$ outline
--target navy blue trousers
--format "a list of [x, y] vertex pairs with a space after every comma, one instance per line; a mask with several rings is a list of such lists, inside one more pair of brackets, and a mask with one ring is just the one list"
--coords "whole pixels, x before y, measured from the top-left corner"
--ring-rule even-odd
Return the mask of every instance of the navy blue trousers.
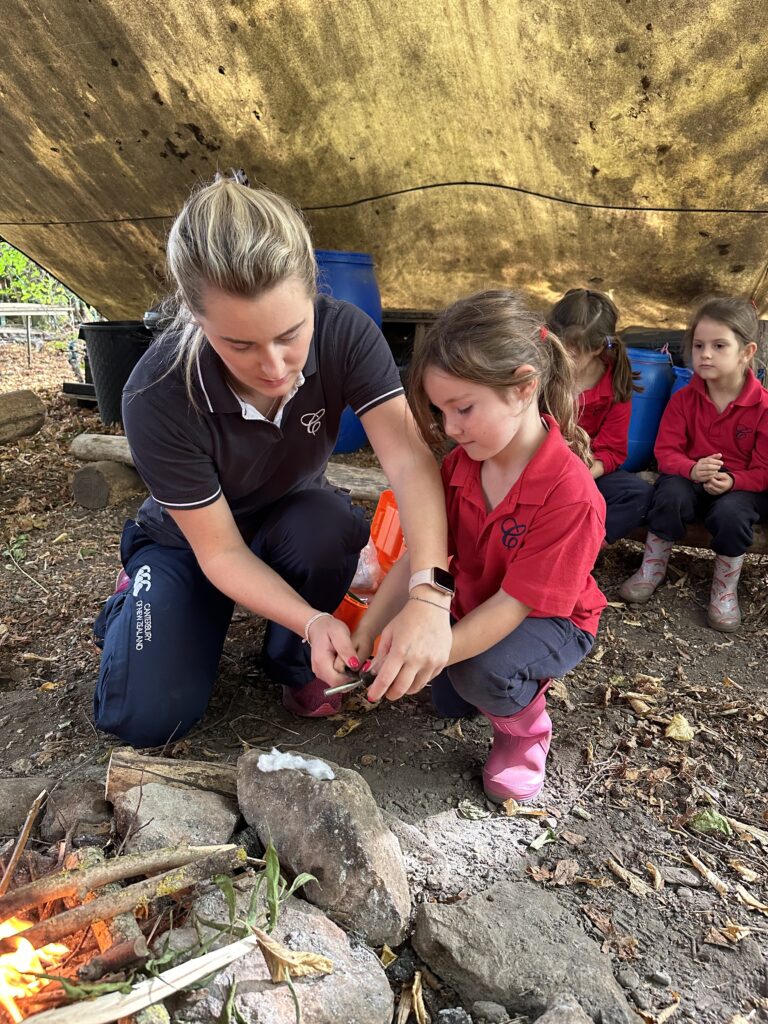
[[432, 704], [439, 715], [450, 718], [471, 716], [478, 708], [497, 716], [510, 716], [527, 707], [537, 694], [541, 679], [560, 677], [573, 669], [591, 651], [595, 637], [574, 625], [569, 619], [527, 617], [514, 631], [483, 653], [445, 669], [432, 682]]
[[709, 495], [702, 485], [678, 475], [662, 474], [657, 480], [651, 509], [647, 517], [647, 528], [664, 540], [679, 541], [685, 536], [687, 524], [700, 521], [712, 535], [712, 549], [718, 554], [728, 557], [743, 555], [753, 543], [753, 525], [762, 519], [768, 518], [768, 494], [733, 490], [717, 496]]
[[[93, 626], [96, 639], [104, 647], [94, 701], [95, 725], [136, 747], [158, 746], [183, 735], [204, 715], [216, 677], [221, 653], [235, 603], [215, 588], [205, 577], [191, 549], [166, 547], [150, 539], [134, 521], [126, 522], [121, 541], [121, 559], [132, 586], [109, 599]], [[368, 540], [369, 528], [361, 509], [354, 507], [346, 493], [329, 489], [307, 489], [288, 496], [269, 508], [254, 525], [250, 549], [317, 609], [332, 612], [339, 605], [356, 571], [359, 553]], [[275, 681], [295, 688], [313, 679], [309, 649], [295, 633], [275, 623], [268, 622], [262, 654], [265, 671]]]
[[652, 501], [654, 490], [653, 485], [633, 473], [620, 470], [596, 478], [596, 485], [606, 502], [606, 541], [610, 544], [628, 535], [635, 529], [643, 525]]

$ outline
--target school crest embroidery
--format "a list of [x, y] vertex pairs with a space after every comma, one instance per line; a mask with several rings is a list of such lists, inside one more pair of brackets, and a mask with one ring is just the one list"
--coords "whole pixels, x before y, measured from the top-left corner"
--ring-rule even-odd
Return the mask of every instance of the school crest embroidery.
[[735, 428], [735, 438], [738, 440], [742, 440], [754, 433], [753, 428], [750, 427], [744, 424], [737, 424]]
[[323, 408], [315, 412], [306, 413], [302, 415], [300, 421], [310, 435], [316, 435], [320, 429], [322, 419], [325, 414], [325, 409]]
[[527, 529], [527, 525], [518, 523], [514, 516], [508, 516], [500, 522], [501, 537], [503, 546], [508, 549], [512, 549], [516, 548]]

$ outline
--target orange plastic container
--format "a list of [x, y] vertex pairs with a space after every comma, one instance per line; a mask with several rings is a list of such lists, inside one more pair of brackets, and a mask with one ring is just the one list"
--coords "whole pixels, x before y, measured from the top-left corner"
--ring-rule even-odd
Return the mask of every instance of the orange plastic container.
[[[372, 522], [371, 533], [382, 570], [386, 574], [406, 549], [394, 493], [390, 490], [385, 490], [381, 495]], [[349, 591], [333, 615], [347, 624], [351, 632], [357, 627], [368, 606], [368, 602], [359, 598]]]

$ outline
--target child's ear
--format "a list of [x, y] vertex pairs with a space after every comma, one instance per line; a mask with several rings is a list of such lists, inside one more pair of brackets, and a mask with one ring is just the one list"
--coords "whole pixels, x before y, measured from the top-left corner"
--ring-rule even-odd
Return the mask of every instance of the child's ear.
[[743, 347], [742, 352], [744, 357], [745, 363], [750, 363], [756, 354], [758, 346], [755, 342], [749, 342]]
[[514, 377], [521, 379], [521, 383], [513, 386], [517, 392], [520, 399], [524, 401], [533, 397], [536, 392], [538, 385], [538, 375], [535, 367], [530, 364], [523, 364], [516, 369]]

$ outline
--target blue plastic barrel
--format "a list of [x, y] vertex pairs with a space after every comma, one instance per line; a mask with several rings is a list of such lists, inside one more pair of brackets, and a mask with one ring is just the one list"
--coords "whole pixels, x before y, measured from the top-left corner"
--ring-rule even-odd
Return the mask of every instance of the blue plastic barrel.
[[643, 387], [643, 391], [632, 395], [632, 407], [629, 431], [628, 457], [621, 468], [633, 472], [647, 468], [653, 456], [653, 450], [660, 421], [671, 391], [675, 376], [668, 354], [657, 351], [628, 347], [627, 352], [633, 370], [640, 374], [639, 384]]
[[688, 385], [693, 375], [693, 371], [686, 367], [673, 366], [674, 380], [670, 395], [670, 397], [682, 388]]
[[[373, 267], [373, 259], [369, 254], [356, 252], [327, 250], [315, 250], [319, 273], [318, 286], [320, 292], [356, 305], [369, 315], [380, 328], [382, 321], [382, 310], [380, 294]], [[348, 405], [342, 413], [339, 435], [333, 453], [347, 453], [357, 451], [368, 442], [362, 423]]]

